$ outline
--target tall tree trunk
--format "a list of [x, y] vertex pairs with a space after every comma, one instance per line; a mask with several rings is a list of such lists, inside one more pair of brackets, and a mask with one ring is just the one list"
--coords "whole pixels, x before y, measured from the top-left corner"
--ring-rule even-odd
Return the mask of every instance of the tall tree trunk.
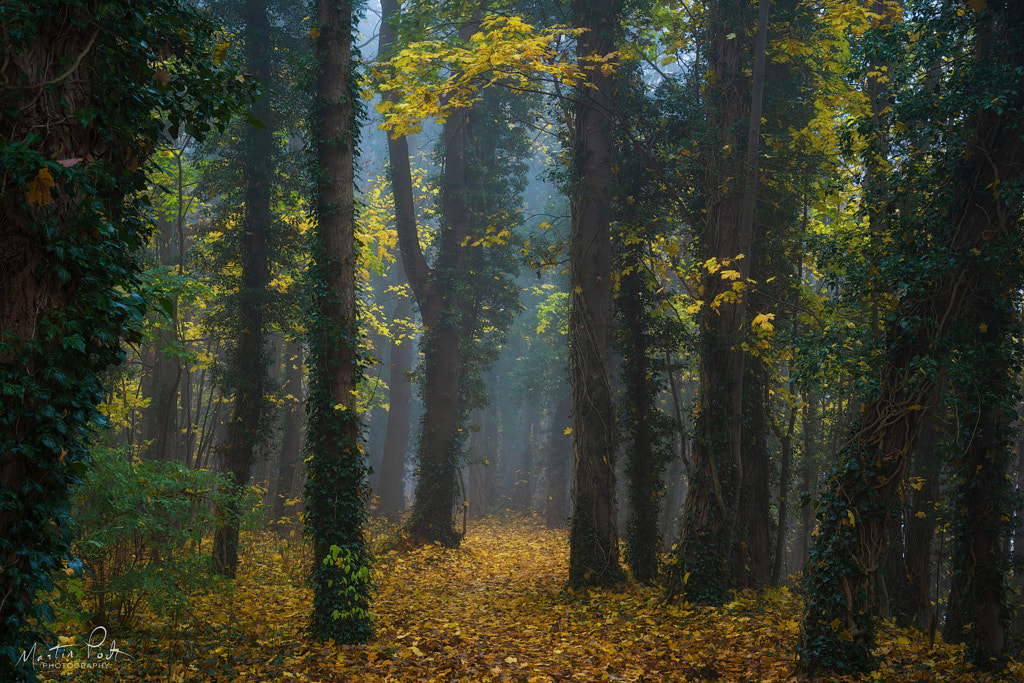
[[[700, 379], [690, 484], [683, 513], [683, 528], [668, 588], [670, 597], [682, 592], [691, 600], [718, 604], [727, 598], [734, 581], [730, 561], [736, 539], [744, 477], [742, 450], [742, 410], [745, 367], [744, 330], [756, 204], [758, 146], [766, 38], [768, 0], [761, 0], [754, 48], [748, 47], [737, 29], [755, 23], [747, 5], [726, 0], [718, 0], [709, 7], [708, 43], [709, 67], [715, 78], [708, 83], [705, 108], [715, 136], [714, 149], [710, 149], [704, 191], [707, 198], [706, 216], [700, 237], [701, 260], [717, 264], [703, 279], [704, 301], [699, 320]], [[743, 73], [753, 53], [753, 82]], [[745, 137], [741, 134], [743, 121], [749, 122]], [[735, 280], [722, 276], [728, 272], [737, 273]], [[746, 150], [746, 160], [739, 155], [741, 148]]]
[[441, 189], [441, 211], [442, 229], [438, 259], [427, 287], [413, 283], [423, 320], [424, 412], [418, 452], [419, 466], [415, 496], [408, 526], [411, 535], [425, 542], [437, 542], [453, 547], [459, 545], [460, 537], [455, 528], [452, 509], [457, 497], [457, 473], [460, 449], [463, 439], [460, 410], [461, 330], [461, 280], [464, 250], [471, 217], [467, 206], [466, 157], [470, 111], [466, 107], [449, 113], [443, 129], [445, 155]]
[[[794, 402], [790, 406], [787, 427], [785, 432], [778, 428], [772, 418], [772, 424], [773, 430], [780, 443], [781, 457], [779, 484], [778, 511], [778, 523], [776, 533], [774, 562], [771, 579], [772, 584], [777, 585], [781, 583], [782, 576], [785, 565], [785, 542], [787, 537], [788, 523], [789, 494], [792, 464], [792, 446], [796, 423], [799, 412], [799, 406], [797, 399], [795, 382], [791, 380], [788, 389], [790, 399]], [[772, 409], [769, 403], [768, 410]], [[766, 396], [765, 401], [770, 399]]]
[[620, 301], [618, 347], [621, 358], [621, 379], [624, 395], [622, 415], [623, 437], [626, 442], [626, 470], [628, 489], [629, 516], [626, 537], [626, 557], [633, 579], [641, 583], [650, 584], [656, 581], [659, 575], [661, 548], [658, 525], [664, 491], [663, 470], [668, 457], [659, 441], [660, 414], [655, 402], [658, 392], [651, 355], [651, 295], [648, 290], [649, 285], [642, 259], [642, 244], [624, 245], [621, 255]]
[[771, 463], [768, 448], [768, 436], [770, 425], [770, 385], [773, 373], [762, 358], [752, 357], [746, 362], [747, 372], [744, 395], [743, 474], [740, 504], [737, 508], [736, 541], [733, 545], [733, 568], [737, 585], [746, 588], [761, 588], [772, 582], [773, 551], [770, 506]]
[[[956, 397], [965, 401], [962, 410], [973, 429], [960, 433], [960, 453], [953, 458], [953, 487], [950, 507], [959, 513], [954, 520], [954, 585], [962, 590], [950, 607], [960, 609], [969, 659], [987, 669], [996, 668], [1003, 659], [1008, 617], [1004, 604], [1006, 561], [1003, 540], [1009, 530], [1008, 520], [1013, 501], [1007, 476], [1012, 444], [1006, 399], [1013, 390], [1015, 375], [1011, 335], [1016, 331], [1017, 309], [1012, 302], [1015, 292], [1000, 291], [993, 286], [972, 303], [969, 316], [971, 333], [984, 325], [985, 344], [965, 360], [965, 367], [955, 374], [952, 388]], [[1019, 128], [1016, 133], [1021, 144], [1021, 164], [1024, 168], [1024, 139]]]
[[[435, 267], [429, 266], [421, 248], [417, 229], [407, 142], [405, 137], [389, 138], [389, 154], [396, 211], [396, 229], [404, 267], [421, 315], [424, 331], [421, 344], [424, 360], [423, 386], [424, 410], [418, 448], [419, 468], [414, 501], [408, 527], [411, 535], [419, 540], [457, 547], [460, 538], [454, 527], [452, 507], [456, 499], [458, 455], [462, 440], [459, 396], [460, 384], [460, 282], [466, 238], [471, 218], [466, 201], [466, 152], [468, 145], [469, 108], [461, 108], [449, 113], [442, 132], [445, 156], [440, 199], [442, 227]], [[398, 11], [398, 2], [386, 0], [382, 2], [381, 55], [385, 55], [395, 40], [393, 23]], [[467, 40], [477, 22], [471, 19], [460, 28], [460, 36]]]
[[317, 0], [315, 52], [318, 76], [311, 128], [316, 145], [318, 177], [316, 211], [318, 221], [311, 270], [316, 309], [310, 325], [310, 389], [305, 522], [306, 534], [312, 541], [314, 557], [311, 580], [314, 592], [310, 631], [312, 638], [347, 644], [365, 642], [372, 633], [369, 611], [369, 553], [364, 539], [366, 466], [360, 430], [356, 390], [360, 375], [358, 311], [355, 286], [356, 278], [354, 167], [361, 112], [353, 46], [361, 4], [360, 0]]
[[[265, 350], [264, 304], [269, 275], [267, 261], [267, 238], [271, 228], [271, 160], [274, 144], [274, 130], [269, 124], [272, 114], [270, 95], [265, 93], [252, 107], [253, 116], [268, 124], [248, 131], [250, 141], [245, 154], [246, 173], [245, 208], [241, 261], [242, 269], [238, 308], [239, 322], [238, 338], [230, 362], [230, 384], [234, 390], [233, 412], [228, 421], [226, 438], [221, 448], [222, 468], [227, 478], [229, 498], [223, 510], [222, 523], [214, 535], [213, 560], [216, 571], [233, 578], [237, 569], [240, 520], [239, 500], [248, 483], [251, 469], [260, 438], [260, 425], [266, 405], [265, 396], [267, 361]], [[261, 78], [270, 77], [270, 28], [265, 0], [250, 0], [244, 10], [245, 30], [245, 56], [248, 71]]]
[[924, 425], [915, 454], [910, 483], [910, 505], [905, 507], [893, 533], [895, 537], [886, 562], [886, 585], [889, 597], [891, 615], [898, 619], [916, 624], [919, 628], [926, 629], [933, 613], [929, 590], [931, 579], [931, 548], [935, 530], [935, 505], [939, 491], [940, 460], [938, 453], [942, 432], [939, 420], [933, 415]]
[[[611, 335], [613, 331], [610, 216], [613, 147], [612, 118], [614, 110], [613, 79], [596, 67], [588, 72], [588, 88], [582, 89], [574, 109], [572, 148], [575, 179], [571, 198], [569, 362], [572, 409], [573, 467], [573, 511], [570, 530], [569, 585], [574, 586], [615, 584], [625, 578], [620, 565], [615, 493], [615, 420], [611, 382]], [[615, 51], [622, 5], [620, 0], [575, 1], [573, 5], [574, 25], [587, 30], [578, 37], [577, 52], [580, 62], [594, 55], [605, 56]]]
[[540, 406], [538, 402], [530, 401], [523, 406], [523, 427], [520, 433], [522, 440], [520, 450], [520, 456], [516, 464], [514, 481], [512, 489], [512, 509], [519, 512], [528, 513], [532, 508], [535, 473], [535, 453], [539, 450], [540, 418]]
[[813, 391], [805, 389], [802, 416], [802, 448], [800, 472], [801, 480], [801, 517], [800, 530], [798, 538], [797, 565], [802, 572], [806, 567], [809, 559], [811, 532], [814, 523], [812, 508], [809, 501], [812, 497], [814, 467], [813, 467], [819, 423], [817, 405], [817, 399]]
[[410, 335], [403, 339], [394, 332], [396, 325], [410, 321], [413, 315], [411, 299], [401, 295], [392, 316], [394, 337], [390, 347], [389, 407], [378, 489], [380, 498], [379, 510], [382, 514], [390, 516], [399, 514], [405, 510], [404, 485], [405, 461], [411, 427], [412, 386], [408, 377], [413, 361], [413, 341]]

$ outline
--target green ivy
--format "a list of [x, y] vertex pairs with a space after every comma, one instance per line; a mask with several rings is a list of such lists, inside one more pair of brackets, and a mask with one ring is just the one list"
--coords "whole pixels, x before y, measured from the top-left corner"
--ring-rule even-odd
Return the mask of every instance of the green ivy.
[[[371, 560], [364, 535], [366, 517], [365, 492], [367, 473], [359, 414], [333, 399], [332, 383], [341, 363], [353, 363], [352, 389], [356, 386], [368, 361], [361, 357], [358, 326], [354, 320], [337, 317], [356, 313], [347, 310], [334, 283], [352, 275], [355, 263], [343, 263], [328, 251], [326, 230], [319, 219], [314, 233], [310, 266], [306, 278], [312, 297], [307, 318], [310, 367], [310, 390], [307, 402], [308, 426], [306, 447], [308, 476], [305, 488], [304, 533], [312, 541], [315, 559], [310, 578], [314, 594], [309, 632], [313, 638], [348, 644], [366, 642], [372, 633], [369, 599], [371, 584], [368, 568]], [[347, 40], [353, 48], [346, 88], [341, 101], [326, 101], [319, 91], [313, 106], [311, 129], [319, 136], [324, 128], [323, 119], [333, 105], [348, 104], [354, 109], [348, 130], [341, 131], [335, 139], [316, 139], [316, 148], [349, 145], [358, 150], [359, 124], [366, 117], [359, 93], [359, 53], [354, 49], [357, 24], [364, 5], [359, 0], [332, 5], [329, 9], [317, 1], [314, 14], [322, 22], [326, 12], [334, 16], [318, 28], [320, 39]], [[347, 207], [328, 203], [325, 196], [314, 202], [321, 220], [326, 212], [344, 212]], [[341, 65], [324, 63], [327, 42], [317, 45], [318, 69], [338, 69]], [[316, 183], [319, 187], [324, 170], [313, 168]]]
[[[88, 438], [100, 420], [94, 406], [105, 397], [104, 373], [123, 359], [122, 338], [138, 339], [148, 303], [139, 295], [140, 249], [152, 227], [143, 170], [154, 147], [184, 131], [198, 138], [236, 111], [252, 91], [248, 81], [215, 60], [211, 44], [218, 27], [185, 0], [71, 2], [3, 1], [0, 40], [4, 69], [0, 83], [0, 243], [19, 246], [5, 257], [0, 288], [8, 301], [43, 291], [28, 314], [6, 306], [0, 334], [0, 577], [0, 681], [33, 680], [35, 672], [17, 662], [21, 651], [47, 639], [51, 608], [36, 597], [54, 586], [50, 575], [67, 557], [70, 534], [69, 492], [91, 466]], [[51, 72], [22, 67], [49, 54]], [[62, 45], [82, 46], [72, 54], [61, 54]], [[32, 105], [43, 101], [54, 104], [52, 110]]]

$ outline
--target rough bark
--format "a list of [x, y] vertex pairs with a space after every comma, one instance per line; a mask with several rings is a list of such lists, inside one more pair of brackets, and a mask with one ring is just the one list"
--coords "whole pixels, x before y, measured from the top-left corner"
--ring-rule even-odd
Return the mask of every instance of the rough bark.
[[[753, 231], [756, 203], [758, 138], [763, 87], [763, 54], [767, 31], [767, 0], [761, 1], [761, 17], [753, 16], [748, 6], [722, 0], [709, 7], [707, 45], [710, 72], [716, 74], [706, 87], [705, 109], [715, 139], [705, 174], [706, 214], [699, 238], [701, 261], [714, 260], [721, 268], [703, 277], [704, 302], [699, 321], [699, 389], [690, 483], [683, 515], [683, 528], [669, 585], [669, 595], [684, 593], [689, 599], [717, 604], [726, 599], [734, 578], [729, 565], [735, 543], [744, 478], [742, 448], [742, 414], [745, 355], [743, 348], [747, 296], [745, 286], [751, 270]], [[740, 35], [737, 26], [753, 26], [758, 24], [756, 52]], [[760, 69], [755, 85], [744, 72], [754, 53]], [[740, 292], [720, 272], [728, 270], [739, 273]], [[746, 150], [745, 161], [740, 150]]]
[[317, 307], [309, 323], [311, 388], [308, 402], [307, 465], [304, 518], [306, 535], [312, 540], [313, 558], [310, 580], [313, 586], [313, 606], [309, 635], [318, 640], [332, 640], [340, 644], [364, 643], [373, 633], [369, 610], [368, 550], [364, 539], [366, 467], [356, 389], [361, 376], [359, 319], [356, 292], [357, 251], [355, 233], [355, 164], [361, 109], [356, 67], [359, 58], [353, 47], [361, 1], [317, 0], [315, 22], [320, 32], [315, 41], [315, 57], [318, 70], [311, 126], [316, 149], [317, 176], [314, 257], [310, 275]]
[[620, 276], [618, 350], [621, 357], [621, 381], [624, 395], [621, 403], [622, 427], [626, 458], [627, 494], [629, 513], [626, 536], [626, 559], [634, 580], [646, 584], [654, 583], [659, 575], [661, 548], [658, 525], [664, 491], [663, 470], [667, 457], [657, 431], [661, 422], [655, 401], [659, 392], [655, 379], [658, 371], [653, 367], [651, 355], [651, 299], [639, 244], [625, 246], [620, 256]]
[[[614, 108], [613, 79], [596, 68], [588, 73], [589, 88], [582, 89], [573, 113], [572, 148], [575, 179], [570, 200], [572, 218], [569, 242], [570, 274], [569, 365], [572, 404], [573, 476], [569, 582], [570, 586], [615, 584], [625, 578], [619, 563], [619, 537], [616, 518], [615, 447], [616, 439], [611, 378], [611, 336], [613, 331], [610, 228], [613, 145], [612, 119]], [[589, 29], [578, 37], [577, 52], [580, 59], [615, 52], [621, 4], [618, 0], [600, 0], [588, 3], [573, 3], [574, 25]]]

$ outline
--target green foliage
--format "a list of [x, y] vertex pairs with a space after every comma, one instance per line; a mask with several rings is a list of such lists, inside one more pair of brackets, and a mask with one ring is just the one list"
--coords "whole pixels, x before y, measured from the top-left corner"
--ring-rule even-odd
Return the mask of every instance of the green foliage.
[[93, 623], [131, 626], [143, 610], [178, 618], [189, 608], [191, 595], [208, 587], [211, 576], [209, 558], [199, 552], [202, 537], [215, 522], [211, 505], [216, 491], [224, 485], [223, 478], [209, 472], [190, 470], [174, 462], [129, 460], [122, 451], [97, 447], [93, 449], [94, 463], [73, 492], [70, 501], [75, 534], [68, 566], [81, 568], [60, 578], [57, 586], [74, 601], [60, 606], [85, 612]]
[[334, 566], [337, 570], [335, 579], [327, 579], [327, 587], [337, 592], [339, 596], [338, 604], [347, 606], [346, 612], [335, 610], [331, 615], [332, 619], [336, 620], [363, 622], [371, 619], [366, 598], [372, 585], [369, 568], [364, 558], [350, 549], [332, 545], [327, 556], [321, 561], [324, 566]]
[[[34, 597], [53, 586], [48, 573], [58, 568], [70, 542], [67, 498], [70, 487], [87, 471], [91, 457], [84, 443], [98, 417], [94, 407], [104, 397], [103, 373], [122, 359], [121, 337], [137, 335], [147, 305], [137, 292], [138, 251], [150, 229], [144, 174], [138, 172], [155, 146], [183, 131], [199, 138], [235, 111], [250, 89], [244, 78], [215, 61], [210, 42], [217, 29], [207, 16], [181, 0], [73, 3], [46, 1], [4, 3], [0, 42], [5, 66], [0, 83], [0, 205], [4, 244], [19, 244], [13, 255], [31, 254], [30, 267], [5, 262], [3, 286], [42, 292], [26, 315], [4, 319], [0, 342], [0, 450], [5, 474], [0, 499], [3, 600], [0, 621], [0, 679], [11, 681], [35, 676], [15, 663], [22, 645], [40, 640], [51, 610]], [[60, 54], [64, 45], [78, 46], [74, 54]], [[16, 272], [27, 279], [12, 282]]]

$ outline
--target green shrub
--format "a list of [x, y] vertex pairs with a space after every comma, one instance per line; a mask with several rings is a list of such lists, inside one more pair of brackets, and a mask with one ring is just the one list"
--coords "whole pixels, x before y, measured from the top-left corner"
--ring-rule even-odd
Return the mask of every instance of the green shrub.
[[75, 535], [66, 576], [59, 582], [64, 598], [64, 607], [84, 613], [92, 623], [113, 623], [131, 627], [143, 609], [177, 620], [188, 605], [190, 595], [209, 585], [212, 575], [209, 554], [201, 552], [201, 537], [213, 528], [216, 492], [222, 485], [222, 477], [208, 472], [190, 470], [174, 462], [129, 460], [122, 451], [99, 448], [94, 452], [95, 463], [75, 490], [71, 501]]

